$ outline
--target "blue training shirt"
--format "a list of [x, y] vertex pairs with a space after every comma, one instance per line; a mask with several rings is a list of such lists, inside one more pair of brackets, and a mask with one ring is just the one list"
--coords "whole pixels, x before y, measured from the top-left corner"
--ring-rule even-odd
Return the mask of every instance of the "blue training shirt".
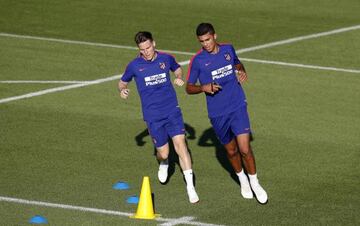
[[207, 51], [202, 49], [191, 59], [187, 79], [188, 84], [196, 84], [198, 80], [202, 86], [203, 85], [213, 82], [219, 84], [222, 88], [220, 91], [212, 95], [206, 93], [206, 99], [207, 103], [208, 115], [211, 118], [227, 114], [235, 111], [240, 107], [246, 105], [246, 99], [245, 94], [240, 84], [237, 79], [235, 72], [235, 65], [240, 64], [240, 60], [238, 58], [232, 45], [228, 44], [219, 44], [219, 52], [215, 54], [208, 53]]
[[156, 52], [157, 54], [156, 58], [152, 61], [146, 61], [143, 57], [139, 56], [129, 63], [121, 79], [123, 82], [129, 82], [134, 78], [141, 101], [144, 120], [149, 122], [164, 119], [172, 112], [173, 112], [179, 108], [175, 90], [171, 82], [170, 71], [174, 71], [181, 66], [176, 62], [174, 57], [168, 54], [160, 52]]

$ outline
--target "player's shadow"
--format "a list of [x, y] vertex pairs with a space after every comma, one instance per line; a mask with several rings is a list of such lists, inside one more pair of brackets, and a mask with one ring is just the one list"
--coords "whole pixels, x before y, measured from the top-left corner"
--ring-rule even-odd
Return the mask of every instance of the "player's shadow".
[[216, 136], [215, 132], [214, 132], [213, 128], [208, 128], [210, 129], [205, 130], [202, 135], [199, 139], [198, 145], [204, 147], [214, 147], [215, 149], [215, 154], [218, 161], [221, 165], [230, 175], [233, 180], [238, 184], [240, 184], [239, 181], [238, 177], [236, 174], [229, 161], [226, 154], [226, 150], [222, 144], [220, 142]]
[[[175, 164], [177, 164], [180, 168], [179, 158], [175, 150], [173, 143], [169, 137], [169, 162], [168, 177], [167, 181], [163, 184], [167, 184], [173, 174], [174, 174], [175, 170]], [[195, 133], [195, 131], [193, 127], [185, 123], [186, 137], [185, 141], [191, 158], [192, 160], [192, 154], [187, 142], [188, 139], [193, 140], [196, 138]], [[147, 128], [146, 127], [143, 131], [138, 134], [135, 138], [135, 140], [138, 146], [143, 146], [147, 143], [144, 140], [145, 137], [149, 136], [149, 133]], [[155, 157], [156, 155], [156, 149], [153, 145], [152, 142], [151, 144], [153, 148], [153, 153]], [[195, 174], [194, 176], [194, 184], [195, 182]]]

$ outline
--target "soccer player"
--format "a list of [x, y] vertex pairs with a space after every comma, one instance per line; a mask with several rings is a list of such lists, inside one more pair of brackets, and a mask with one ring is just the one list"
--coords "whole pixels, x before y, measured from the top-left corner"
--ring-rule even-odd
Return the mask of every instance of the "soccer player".
[[[216, 40], [217, 36], [213, 26], [208, 23], [202, 23], [197, 26], [196, 32], [197, 38], [203, 48], [191, 59], [187, 79], [186, 92], [189, 94], [205, 93], [206, 97], [208, 116], [216, 135], [227, 151], [227, 156], [232, 166], [239, 178], [242, 196], [247, 199], [253, 198], [253, 191], [257, 199], [262, 204], [267, 203], [268, 197], [266, 192], [259, 183], [256, 171], [255, 159], [250, 144], [250, 124], [247, 109], [246, 97], [242, 88], [241, 83], [247, 80], [247, 75], [244, 67], [238, 58], [232, 45], [228, 44], [219, 44]], [[243, 168], [243, 162], [247, 173], [245, 174]], [[201, 85], [197, 84], [198, 80]], [[249, 184], [248, 176], [250, 180]]]
[[179, 106], [174, 88], [171, 82], [170, 71], [175, 74], [174, 84], [181, 87], [184, 83], [182, 76], [183, 72], [180, 66], [171, 55], [161, 52], [155, 51], [155, 42], [150, 32], [138, 32], [135, 36], [135, 41], [139, 49], [139, 55], [129, 63], [123, 75], [118, 84], [118, 88], [121, 98], [127, 99], [129, 95], [128, 83], [134, 78], [141, 99], [143, 118], [146, 123], [149, 132], [157, 151], [156, 155], [159, 162], [158, 178], [161, 183], [166, 183], [168, 175], [169, 137], [171, 137], [175, 150], [179, 157], [179, 161], [185, 178], [188, 196], [190, 203], [197, 203], [199, 199], [193, 183], [193, 175], [191, 158], [186, 145], [185, 138], [185, 129], [181, 110]]

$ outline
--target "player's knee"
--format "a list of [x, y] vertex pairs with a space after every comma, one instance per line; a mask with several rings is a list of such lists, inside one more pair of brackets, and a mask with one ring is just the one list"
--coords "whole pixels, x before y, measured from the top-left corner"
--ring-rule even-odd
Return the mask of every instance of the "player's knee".
[[168, 144], [165, 144], [164, 146], [157, 148], [157, 158], [160, 160], [164, 160], [168, 158], [169, 152]]
[[230, 157], [231, 158], [236, 156], [237, 154], [238, 156], [238, 152], [237, 148], [227, 148], [227, 153], [228, 157]]
[[176, 151], [179, 152], [186, 152], [187, 150], [187, 148], [185, 140], [180, 137], [181, 138], [179, 138], [175, 140], [173, 140], [173, 144]]
[[250, 147], [243, 147], [241, 148], [240, 149], [240, 153], [243, 158], [245, 158], [253, 155], [252, 154]]
[[162, 160], [166, 160], [168, 157], [169, 153], [167, 152], [162, 151], [164, 152], [162, 152], [158, 151], [158, 154], [157, 154], [160, 159]]

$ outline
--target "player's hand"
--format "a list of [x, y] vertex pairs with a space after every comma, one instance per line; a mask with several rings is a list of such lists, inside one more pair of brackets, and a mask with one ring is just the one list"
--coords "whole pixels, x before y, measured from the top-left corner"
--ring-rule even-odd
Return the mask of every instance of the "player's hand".
[[184, 81], [180, 78], [175, 78], [174, 80], [174, 84], [176, 84], [178, 86], [183, 86], [184, 85]]
[[129, 89], [122, 89], [120, 93], [120, 97], [124, 99], [127, 99], [130, 91]]
[[240, 71], [236, 71], [236, 74], [238, 82], [241, 83], [245, 82], [247, 79], [247, 73], [241, 70]]
[[204, 92], [209, 93], [207, 94], [212, 94], [212, 95], [216, 93], [217, 92], [223, 88], [218, 84], [213, 82], [213, 83], [206, 84], [201, 86], [201, 90]]

